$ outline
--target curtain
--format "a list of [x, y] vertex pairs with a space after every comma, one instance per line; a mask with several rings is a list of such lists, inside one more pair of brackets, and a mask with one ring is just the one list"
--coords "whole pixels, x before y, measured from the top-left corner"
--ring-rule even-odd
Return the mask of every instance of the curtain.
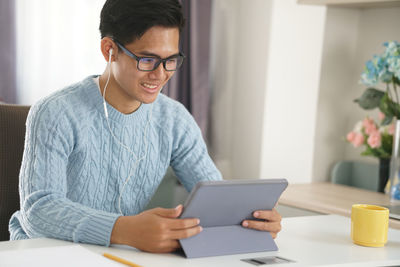
[[81, 80], [91, 74], [98, 74], [103, 72], [106, 63], [100, 52], [100, 34], [98, 30], [100, 18], [100, 12], [105, 0], [11, 0], [16, 2], [17, 72], [17, 104], [32, 104], [51, 93], [71, 84]]
[[181, 35], [181, 48], [186, 57], [183, 65], [180, 69], [163, 89], [163, 93], [180, 102], [184, 105], [194, 117], [201, 129], [205, 140], [207, 140], [210, 94], [209, 64], [211, 5], [211, 0], [182, 0], [183, 9], [186, 20], [186, 25]]
[[15, 103], [16, 101], [16, 55], [15, 24], [15, 0], [0, 0], [0, 49], [0, 96], [0, 102]]

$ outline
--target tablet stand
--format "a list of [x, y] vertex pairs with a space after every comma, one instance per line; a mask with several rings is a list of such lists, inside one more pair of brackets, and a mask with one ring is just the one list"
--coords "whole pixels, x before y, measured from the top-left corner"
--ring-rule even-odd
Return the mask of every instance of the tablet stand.
[[231, 225], [233, 226], [204, 227], [202, 232], [199, 234], [189, 238], [180, 240], [182, 248], [187, 258], [192, 258], [212, 256], [218, 256], [232, 254], [247, 253], [269, 251], [274, 251], [278, 250], [276, 245], [269, 232], [264, 232], [246, 228], [239, 225]]

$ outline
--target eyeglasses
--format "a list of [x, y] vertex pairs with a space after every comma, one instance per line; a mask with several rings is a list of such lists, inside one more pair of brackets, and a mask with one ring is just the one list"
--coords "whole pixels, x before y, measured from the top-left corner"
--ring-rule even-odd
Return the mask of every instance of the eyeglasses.
[[137, 56], [124, 47], [123, 45], [118, 42], [115, 42], [120, 49], [127, 55], [137, 61], [137, 66], [138, 70], [143, 71], [152, 71], [154, 70], [162, 63], [165, 70], [168, 71], [174, 71], [178, 69], [182, 64], [185, 57], [183, 53], [181, 53], [180, 51], [178, 55], [174, 55], [164, 59], [160, 59], [162, 58], [156, 56], [152, 57], [141, 57]]

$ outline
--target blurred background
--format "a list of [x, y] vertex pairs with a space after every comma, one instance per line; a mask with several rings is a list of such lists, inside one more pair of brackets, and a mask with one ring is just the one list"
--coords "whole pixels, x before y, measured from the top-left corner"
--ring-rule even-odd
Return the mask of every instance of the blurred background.
[[[367, 115], [377, 117], [377, 111], [365, 112], [353, 100], [361, 95], [365, 87], [358, 82], [365, 63], [374, 55], [382, 52], [384, 42], [392, 40], [400, 41], [400, 6], [397, 1], [358, 1], [368, 3], [348, 5], [344, 4], [325, 5], [323, 1], [269, 0], [182, 0], [191, 33], [186, 36], [189, 46], [183, 45], [183, 52], [189, 56], [186, 68], [179, 75], [191, 75], [191, 82], [179, 85], [188, 93], [178, 94], [168, 91], [169, 95], [183, 102], [194, 115], [202, 129], [211, 155], [225, 179], [268, 178], [286, 178], [291, 183], [304, 183], [314, 181], [327, 181], [333, 164], [341, 160], [359, 160], [377, 162], [376, 158], [360, 157], [361, 148], [355, 149], [345, 142], [346, 135], [353, 127], [354, 123]], [[1, 65], [0, 74], [0, 97], [3, 102], [31, 105], [44, 96], [93, 74], [101, 74], [107, 64], [100, 53], [99, 14], [105, 0], [0, 0]], [[197, 51], [204, 49], [208, 56], [201, 67], [202, 73], [196, 74], [198, 60], [189, 60], [198, 57]], [[202, 25], [203, 18], [207, 18], [206, 29], [195, 25]], [[191, 95], [186, 101], [181, 95]]]

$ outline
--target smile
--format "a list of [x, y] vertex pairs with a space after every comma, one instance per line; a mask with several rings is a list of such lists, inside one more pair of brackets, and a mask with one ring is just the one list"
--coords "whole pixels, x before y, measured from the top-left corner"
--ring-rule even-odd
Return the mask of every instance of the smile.
[[158, 85], [154, 85], [146, 83], [142, 83], [142, 86], [146, 87], [150, 89], [154, 89], [158, 87]]
[[142, 88], [147, 92], [152, 94], [158, 92], [158, 90], [160, 86], [159, 84], [153, 84], [142, 82], [144, 83], [141, 83]]

